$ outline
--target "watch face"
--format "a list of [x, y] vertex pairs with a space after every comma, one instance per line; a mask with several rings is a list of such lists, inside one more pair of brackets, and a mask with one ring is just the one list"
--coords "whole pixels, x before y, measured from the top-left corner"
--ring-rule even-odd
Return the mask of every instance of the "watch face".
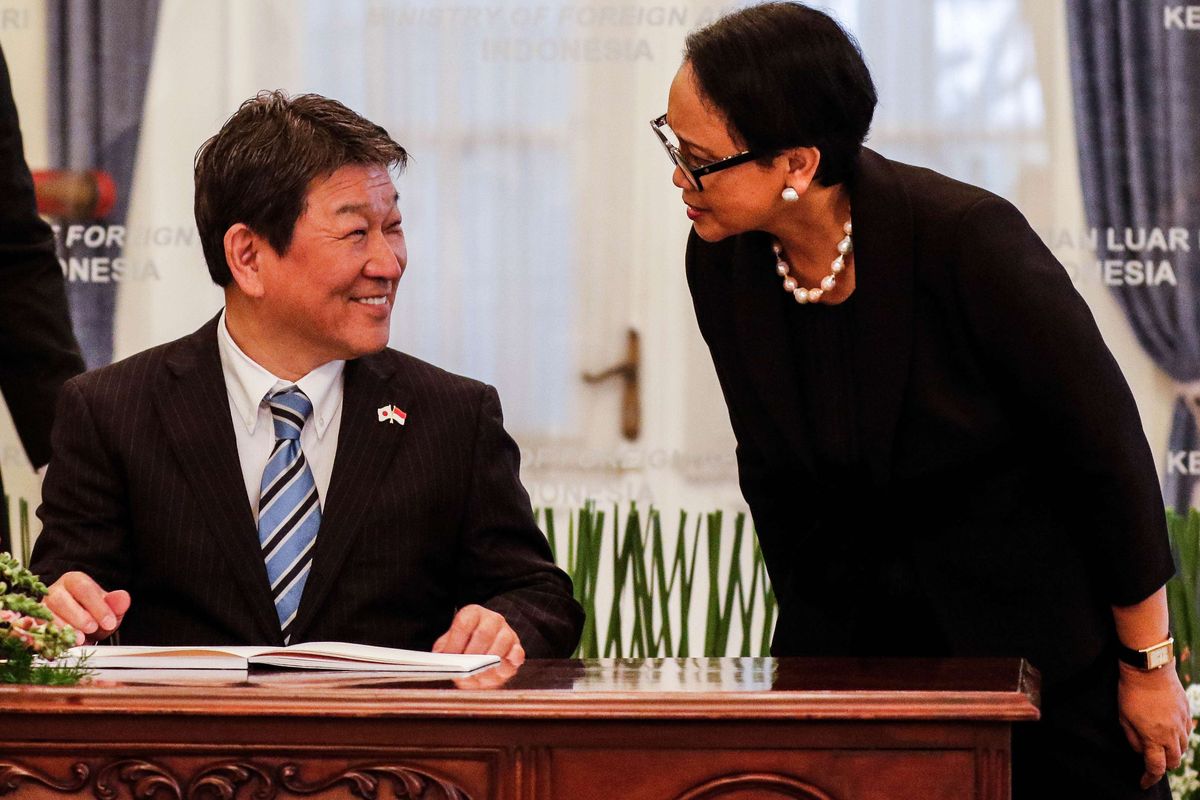
[[1171, 659], [1171, 643], [1165, 643], [1146, 652], [1147, 668], [1152, 669], [1166, 665]]

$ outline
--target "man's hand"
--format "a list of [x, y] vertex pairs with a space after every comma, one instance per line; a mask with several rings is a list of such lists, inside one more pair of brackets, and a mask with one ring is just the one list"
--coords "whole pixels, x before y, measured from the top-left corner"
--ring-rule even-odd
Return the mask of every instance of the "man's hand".
[[44, 604], [55, 616], [57, 623], [70, 625], [85, 636], [85, 642], [92, 643], [105, 639], [118, 628], [130, 606], [131, 600], [129, 593], [125, 590], [105, 591], [87, 574], [76, 571], [66, 573], [50, 586]]
[[466, 605], [457, 612], [448, 631], [435, 642], [432, 648], [433, 652], [477, 654], [493, 654], [517, 665], [523, 663], [525, 654], [517, 635], [501, 615], [478, 605]]
[[1121, 663], [1118, 693], [1120, 721], [1130, 745], [1143, 756], [1145, 768], [1141, 781], [1142, 790], [1159, 782], [1167, 770], [1178, 768], [1183, 753], [1187, 753], [1187, 741], [1193, 725], [1186, 696], [1172, 663], [1158, 669], [1146, 671]]

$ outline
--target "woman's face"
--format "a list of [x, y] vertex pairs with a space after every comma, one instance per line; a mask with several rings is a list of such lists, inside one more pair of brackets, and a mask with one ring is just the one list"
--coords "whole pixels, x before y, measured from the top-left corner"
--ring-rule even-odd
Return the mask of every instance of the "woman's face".
[[[706, 241], [716, 241], [744, 231], [770, 229], [771, 223], [781, 212], [780, 194], [787, 184], [789, 159], [781, 155], [767, 168], [754, 161], [702, 176], [703, 191], [694, 189], [681, 168], [676, 167], [672, 182], [683, 191], [682, 198], [698, 235]], [[679, 140], [680, 150], [685, 161], [694, 167], [700, 167], [743, 151], [745, 146], [731, 137], [723, 114], [707, 103], [697, 86], [691, 64], [685, 61], [671, 84], [666, 121]]]

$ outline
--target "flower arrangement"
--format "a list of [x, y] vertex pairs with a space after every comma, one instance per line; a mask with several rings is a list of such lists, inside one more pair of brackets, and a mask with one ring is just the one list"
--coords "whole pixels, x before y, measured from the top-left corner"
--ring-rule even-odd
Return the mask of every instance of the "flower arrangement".
[[48, 685], [74, 685], [89, 673], [84, 664], [57, 665], [45, 663], [57, 658], [78, 642], [78, 634], [72, 627], [55, 624], [53, 615], [41, 601], [47, 593], [47, 587], [8, 553], [0, 553], [0, 683], [28, 683]]
[[[1187, 750], [1179, 768], [1170, 773], [1169, 782], [1174, 800], [1200, 800], [1200, 729], [1193, 731], [1189, 737]], [[1192, 716], [1200, 721], [1200, 683], [1193, 683], [1186, 689]]]

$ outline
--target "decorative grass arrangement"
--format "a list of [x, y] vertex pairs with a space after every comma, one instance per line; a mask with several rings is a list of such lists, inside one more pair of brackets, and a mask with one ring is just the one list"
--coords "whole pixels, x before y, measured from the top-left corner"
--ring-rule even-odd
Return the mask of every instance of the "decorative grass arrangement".
[[[1167, 514], [1169, 536], [1178, 573], [1168, 581], [1167, 592], [1172, 631], [1176, 644], [1176, 665], [1181, 679], [1187, 690], [1193, 716], [1200, 720], [1200, 604], [1200, 512], [1192, 508], [1184, 515], [1168, 509]], [[1189, 738], [1188, 750], [1180, 767], [1170, 774], [1170, 784], [1175, 800], [1200, 800], [1200, 733], [1193, 732]]]
[[[752, 531], [748, 535], [745, 513], [734, 515], [728, 561], [722, 564], [722, 545], [726, 532], [726, 516], [720, 511], [697, 515], [691, 525], [687, 511], [681, 511], [673, 537], [664, 536], [660, 512], [652, 507], [643, 514], [633, 502], [623, 517], [615, 506], [610, 515], [590, 501], [568, 516], [565, 543], [561, 548], [554, 509], [541, 509], [536, 516], [546, 535], [555, 559], [573, 579], [576, 598], [587, 614], [581, 641], [575, 655], [581, 658], [614, 657], [760, 656], [768, 654], [776, 607], [762, 555]], [[700, 652], [693, 652], [693, 594], [696, 589], [699, 561], [705, 561], [707, 601], [703, 623], [704, 643]], [[603, 620], [597, 612], [598, 589], [603, 583], [611, 600]], [[730, 646], [736, 631], [740, 642], [736, 650]], [[743, 573], [743, 559], [749, 559], [749, 573]]]
[[[30, 523], [30, 502], [24, 498], [18, 498], [18, 517], [16, 545], [18, 545], [19, 560], [23, 564], [29, 564], [32, 548], [32, 541]], [[3, 495], [3, 511], [5, 518], [10, 519], [9, 515], [11, 499], [7, 493]]]
[[1169, 536], [1178, 572], [1167, 584], [1168, 600], [1172, 629], [1176, 644], [1177, 666], [1181, 680], [1187, 686], [1200, 682], [1200, 512], [1193, 508], [1185, 515], [1168, 510], [1167, 515]]

